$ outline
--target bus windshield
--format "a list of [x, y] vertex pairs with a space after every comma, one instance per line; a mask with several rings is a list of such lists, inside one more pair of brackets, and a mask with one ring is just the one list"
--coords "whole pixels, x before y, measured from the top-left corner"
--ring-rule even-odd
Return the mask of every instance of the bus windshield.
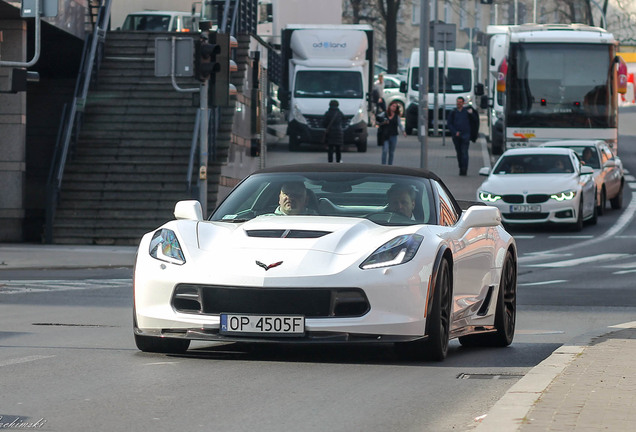
[[536, 43], [520, 43], [511, 45], [507, 79], [506, 120], [508, 127], [601, 128], [617, 128], [617, 103], [612, 81], [613, 59], [613, 46], [596, 44]]

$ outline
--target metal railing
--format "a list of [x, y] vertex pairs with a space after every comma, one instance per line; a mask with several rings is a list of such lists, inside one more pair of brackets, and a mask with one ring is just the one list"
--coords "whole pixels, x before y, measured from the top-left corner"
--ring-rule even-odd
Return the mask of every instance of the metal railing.
[[70, 105], [65, 105], [58, 134], [58, 139], [55, 146], [52, 162], [47, 181], [45, 233], [45, 243], [53, 243], [53, 226], [66, 162], [69, 154], [73, 133], [77, 138], [81, 124], [81, 114], [85, 107], [89, 87], [93, 78], [94, 66], [100, 62], [104, 42], [110, 19], [111, 0], [103, 0], [100, 7], [92, 34], [88, 34], [85, 39], [81, 62], [75, 89], [73, 100]]

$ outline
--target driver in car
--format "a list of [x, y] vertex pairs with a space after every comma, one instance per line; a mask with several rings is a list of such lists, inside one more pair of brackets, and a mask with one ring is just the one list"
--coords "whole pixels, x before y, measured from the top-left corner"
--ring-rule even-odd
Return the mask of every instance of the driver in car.
[[416, 198], [416, 191], [412, 187], [405, 185], [395, 184], [387, 191], [387, 201], [388, 199], [387, 211], [400, 214], [401, 215], [414, 220], [413, 210], [414, 210]]
[[279, 205], [273, 213], [277, 215], [315, 215], [316, 212], [307, 208], [308, 196], [307, 190], [303, 182], [298, 181], [296, 182], [289, 182], [282, 185], [279, 196]]

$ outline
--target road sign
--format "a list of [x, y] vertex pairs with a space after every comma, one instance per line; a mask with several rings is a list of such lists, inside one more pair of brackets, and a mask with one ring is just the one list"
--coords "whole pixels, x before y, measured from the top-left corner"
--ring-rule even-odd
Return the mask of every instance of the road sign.
[[[190, 37], [175, 37], [174, 58], [175, 66], [174, 75], [178, 77], [193, 77], [193, 60], [194, 40]], [[171, 76], [172, 68], [172, 37], [160, 37], [155, 39], [155, 77], [167, 77]]]
[[456, 50], [456, 24], [434, 23], [430, 23], [430, 46], [438, 50]]
[[[40, 14], [41, 17], [56, 17], [58, 14], [58, 0], [39, 0], [39, 4]], [[36, 0], [22, 0], [21, 9], [21, 17], [25, 18], [30, 17], [35, 17], [35, 12]]]

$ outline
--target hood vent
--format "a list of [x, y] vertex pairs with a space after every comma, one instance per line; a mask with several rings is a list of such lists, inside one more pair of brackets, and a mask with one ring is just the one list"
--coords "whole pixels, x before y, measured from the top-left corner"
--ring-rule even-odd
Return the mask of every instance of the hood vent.
[[327, 231], [307, 230], [301, 230], [267, 229], [261, 230], [247, 230], [246, 232], [249, 237], [270, 238], [302, 238], [307, 239], [314, 238], [318, 238], [331, 233]]

